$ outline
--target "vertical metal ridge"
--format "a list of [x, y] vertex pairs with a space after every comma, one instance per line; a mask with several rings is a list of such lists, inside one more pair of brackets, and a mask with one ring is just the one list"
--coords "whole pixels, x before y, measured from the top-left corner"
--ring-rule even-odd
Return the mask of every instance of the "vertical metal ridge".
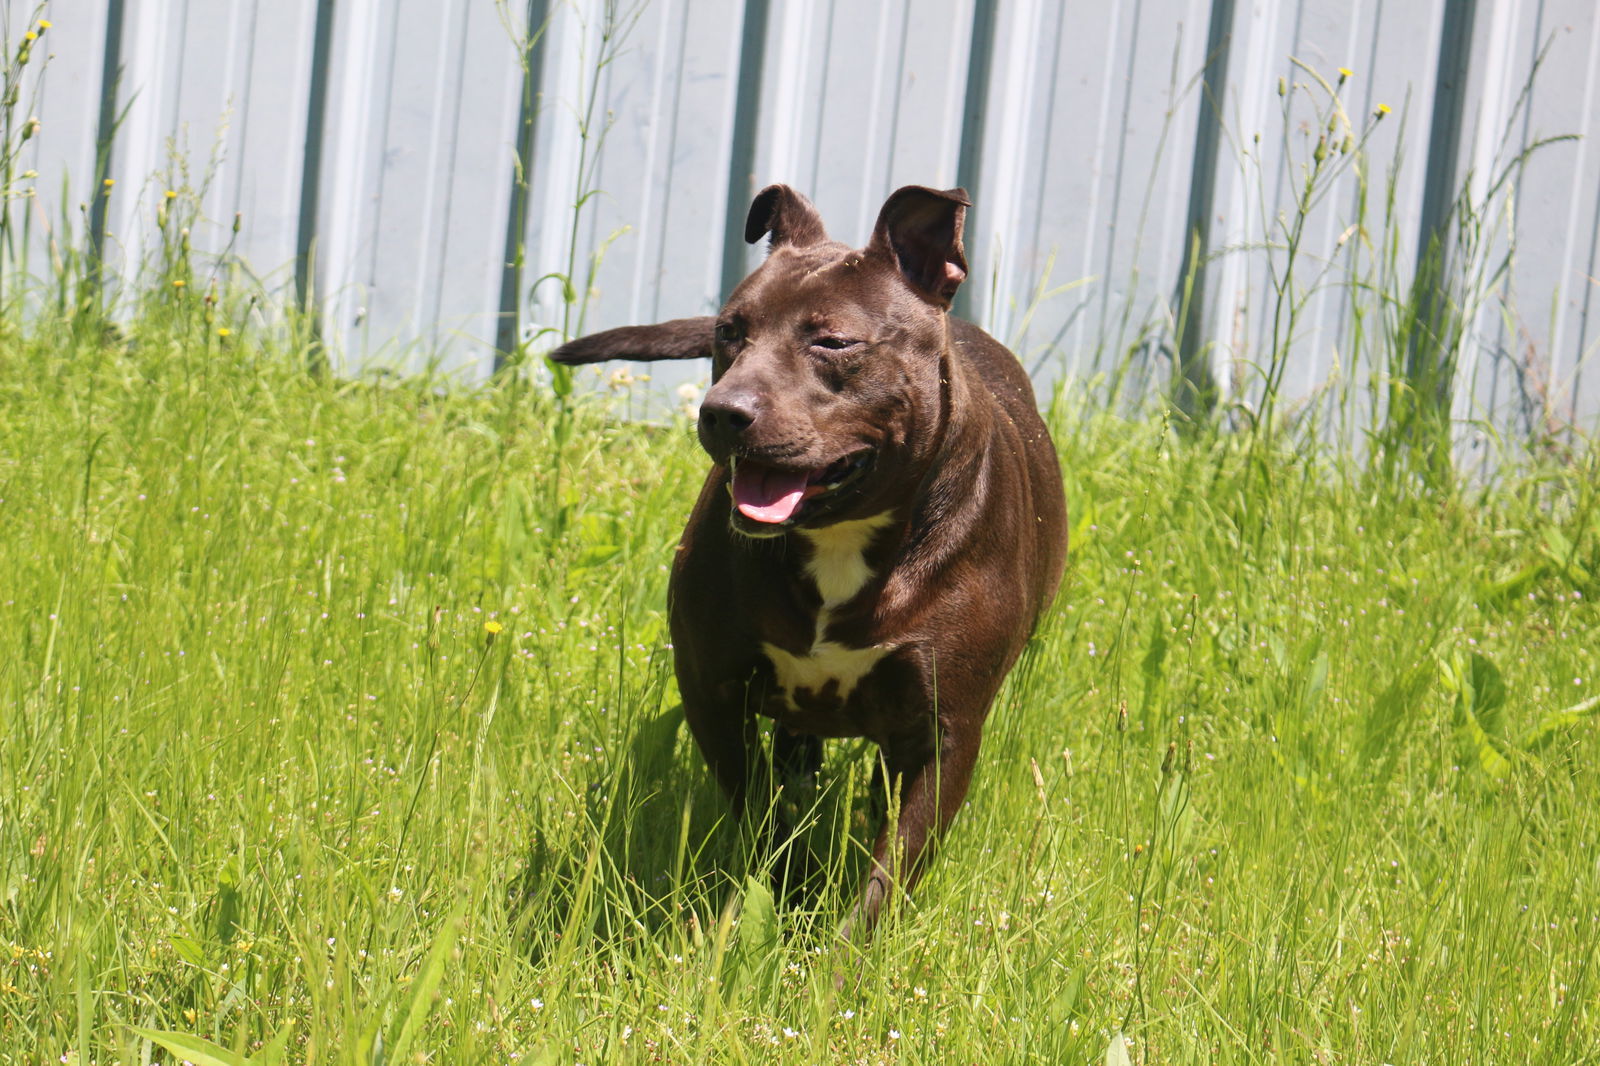
[[1212, 0], [1202, 82], [1202, 96], [1197, 111], [1195, 141], [1184, 235], [1174, 296], [1174, 309], [1184, 314], [1172, 384], [1178, 408], [1190, 417], [1206, 415], [1216, 402], [1216, 379], [1203, 343], [1203, 325], [1207, 310], [1206, 263], [1211, 243], [1211, 220], [1215, 212], [1216, 164], [1223, 135], [1222, 104], [1229, 74], [1230, 47], [1236, 0]]
[[1468, 86], [1477, 0], [1445, 0], [1442, 23], [1416, 252], [1418, 297], [1424, 300], [1422, 319], [1411, 333], [1407, 362], [1407, 376], [1413, 387], [1433, 387], [1433, 399], [1442, 405], [1448, 402], [1453, 384], [1447, 375], [1439, 375], [1442, 350], [1441, 338], [1437, 336], [1446, 309], [1439, 283], [1445, 273], [1449, 226], [1459, 185], [1460, 147], [1463, 115]]
[[95, 162], [89, 214], [88, 248], [89, 258], [87, 278], [91, 290], [98, 290], [103, 279], [102, 274], [107, 212], [109, 203], [110, 189], [106, 184], [112, 168], [115, 136], [121, 117], [118, 113], [117, 103], [120, 93], [122, 70], [121, 56], [125, 8], [124, 0], [109, 0], [103, 59], [100, 98], [95, 147]]
[[532, 187], [532, 167], [537, 131], [537, 101], [542, 80], [545, 48], [543, 40], [548, 18], [548, 0], [528, 0], [526, 29], [527, 37], [522, 58], [523, 79], [514, 141], [516, 154], [513, 161], [500, 285], [495, 347], [494, 370], [501, 370], [520, 342], [520, 295], [523, 251], [527, 230], [527, 213]]
[[721, 264], [720, 300], [724, 301], [745, 275], [744, 241], [743, 237], [746, 209], [751, 198], [756, 144], [756, 125], [760, 109], [760, 97], [764, 74], [767, 30], [771, 0], [745, 0], [732, 144], [726, 181], [727, 195]]
[[298, 306], [302, 312], [310, 312], [313, 331], [320, 332], [317, 316], [307, 304], [313, 293], [314, 245], [318, 229], [322, 156], [325, 126], [334, 11], [336, 0], [318, 0], [308, 101], [296, 243], [295, 287]]
[[[1584, 373], [1589, 361], [1584, 357], [1589, 345], [1589, 334], [1596, 321], [1598, 309], [1594, 306], [1594, 296], [1597, 286], [1591, 284], [1584, 287], [1583, 299], [1579, 311], [1578, 339], [1574, 351], [1574, 367], [1569, 418], [1575, 423], [1580, 416]], [[1590, 235], [1588, 253], [1588, 276], [1593, 277], [1600, 273], [1600, 190], [1596, 191], [1594, 216], [1597, 224]]]
[[[459, 32], [459, 42], [454, 52], [455, 66], [452, 77], [439, 79], [439, 96], [433, 110], [440, 117], [449, 115], [444, 131], [435, 130], [430, 140], [430, 190], [442, 171], [443, 194], [428, 197], [438, 205], [437, 235], [431, 235], [424, 229], [422, 240], [436, 239], [437, 247], [432, 256], [438, 268], [428, 284], [428, 271], [418, 272], [418, 304], [422, 304], [427, 293], [429, 323], [418, 327], [429, 331], [429, 345], [440, 348], [445, 279], [453, 229], [457, 167], [460, 152], [463, 102], [466, 98], [467, 54], [471, 31], [472, 4], [462, 5], [458, 19], [454, 10], [449, 11], [447, 29], [441, 36], [441, 46], [449, 46], [449, 32]], [[440, 66], [444, 68], [448, 51], [441, 47]], [[428, 215], [431, 224], [435, 212], [430, 204]], [[448, 92], [444, 91], [447, 81], [451, 83]]]
[[[974, 0], [974, 4], [962, 121], [962, 130], [956, 170], [957, 184], [966, 189], [976, 208], [979, 202], [982, 173], [981, 161], [985, 137], [990, 85], [992, 78], [995, 30], [998, 13], [998, 0]], [[952, 310], [957, 316], [972, 319], [974, 311], [974, 280], [969, 278], [967, 283], [956, 291]]]

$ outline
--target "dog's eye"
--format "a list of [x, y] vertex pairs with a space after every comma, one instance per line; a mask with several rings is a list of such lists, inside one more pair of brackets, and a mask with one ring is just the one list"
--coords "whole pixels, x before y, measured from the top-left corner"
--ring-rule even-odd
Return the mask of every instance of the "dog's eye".
[[744, 336], [744, 328], [742, 323], [736, 322], [717, 323], [715, 331], [715, 338], [718, 343], [725, 345], [737, 344]]
[[857, 342], [846, 338], [834, 336], [825, 336], [814, 339], [813, 346], [833, 351], [840, 351], [854, 346]]

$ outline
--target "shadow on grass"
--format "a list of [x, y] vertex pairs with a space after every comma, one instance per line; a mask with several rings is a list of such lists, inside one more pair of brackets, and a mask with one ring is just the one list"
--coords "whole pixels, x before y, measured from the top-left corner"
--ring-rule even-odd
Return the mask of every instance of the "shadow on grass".
[[[680, 705], [639, 722], [618, 772], [587, 787], [575, 832], [544, 824], [534, 826], [523, 867], [507, 885], [510, 920], [534, 965], [559, 964], [574, 954], [641, 937], [662, 943], [697, 947], [725, 933], [751, 885], [767, 886], [780, 902], [785, 934], [805, 940], [825, 937], [850, 904], [867, 867], [871, 842], [881, 821], [883, 804], [872, 800], [870, 743], [840, 742], [829, 748], [820, 775], [790, 784], [760, 817], [735, 818], [688, 737]], [[774, 845], [772, 827], [779, 814], [796, 829], [788, 843]]]

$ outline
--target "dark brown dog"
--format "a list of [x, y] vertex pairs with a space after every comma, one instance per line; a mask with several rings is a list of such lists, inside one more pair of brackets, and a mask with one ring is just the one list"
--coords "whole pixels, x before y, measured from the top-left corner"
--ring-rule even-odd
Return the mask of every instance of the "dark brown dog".
[[670, 578], [670, 618], [678, 682], [688, 723], [703, 755], [737, 810], [762, 782], [756, 714], [775, 719], [773, 762], [787, 773], [815, 773], [824, 737], [867, 737], [879, 744], [888, 792], [901, 806], [876, 840], [871, 868], [845, 931], [870, 929], [896, 881], [909, 888], [932, 841], [953, 820], [967, 792], [989, 706], [1061, 579], [1066, 549], [1065, 505], [1057, 458], [1026, 375], [1013, 355], [981, 330], [946, 313], [967, 271], [962, 244], [965, 190], [899, 189], [884, 204], [869, 244], [857, 251], [829, 239], [814, 207], [793, 189], [775, 184], [758, 194], [747, 217], [747, 241], [771, 234], [769, 258], [738, 287], [719, 315], [611, 330], [567, 343], [552, 354], [558, 363], [712, 357], [714, 382], [700, 407], [698, 437], [714, 462], [686, 528]]

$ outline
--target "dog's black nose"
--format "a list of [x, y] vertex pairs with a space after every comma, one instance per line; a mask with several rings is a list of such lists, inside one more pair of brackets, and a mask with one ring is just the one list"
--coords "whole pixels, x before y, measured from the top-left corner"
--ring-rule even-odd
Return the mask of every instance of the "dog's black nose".
[[760, 412], [759, 399], [752, 391], [734, 390], [723, 392], [714, 388], [706, 396], [699, 410], [699, 427], [702, 438], [707, 444], [717, 443], [730, 448], [740, 435], [756, 421]]

